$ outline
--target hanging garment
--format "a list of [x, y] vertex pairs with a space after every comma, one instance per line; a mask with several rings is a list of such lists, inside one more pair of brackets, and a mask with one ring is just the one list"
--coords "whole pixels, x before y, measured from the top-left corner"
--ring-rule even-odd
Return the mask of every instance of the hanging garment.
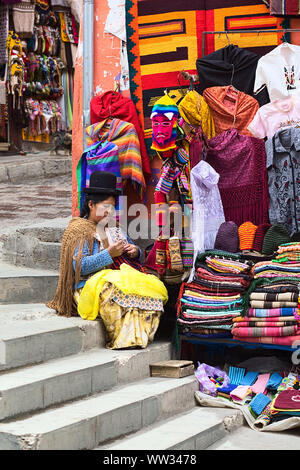
[[139, 140], [133, 124], [116, 119], [106, 119], [101, 122], [92, 125], [86, 128], [87, 140], [88, 145], [99, 141], [104, 142], [106, 141], [114, 143], [118, 147], [118, 151], [120, 168], [123, 184], [124, 187], [127, 180], [130, 180], [142, 199], [145, 188], [145, 181], [142, 169], [142, 160], [140, 151]]
[[7, 60], [7, 48], [6, 43], [8, 35], [9, 25], [9, 18], [8, 7], [6, 6], [1, 5], [0, 8], [0, 64], [5, 63]]
[[92, 125], [108, 118], [115, 118], [133, 124], [137, 135], [138, 135], [140, 147], [140, 152], [142, 159], [142, 167], [145, 175], [150, 175], [151, 173], [150, 163], [145, 144], [143, 132], [141, 128], [136, 109], [132, 100], [123, 96], [120, 93], [109, 91], [93, 98], [90, 103], [91, 121]]
[[233, 221], [239, 226], [245, 222], [250, 221], [256, 225], [269, 222], [268, 211], [269, 203], [265, 145], [263, 140], [239, 134], [235, 128], [220, 134], [208, 141], [208, 148], [206, 158], [207, 163], [211, 165], [220, 176], [219, 187], [226, 221]]
[[[218, 185], [219, 179], [219, 175], [207, 162], [202, 160], [191, 170], [191, 188], [193, 203], [192, 226], [192, 238], [194, 249], [194, 264], [199, 253], [214, 248], [215, 240], [220, 226], [225, 220], [223, 208]], [[189, 283], [193, 280], [195, 271], [193, 269], [190, 274]]]
[[270, 200], [269, 216], [271, 224], [283, 224], [291, 235], [300, 230], [300, 183], [300, 128], [287, 128], [276, 133], [273, 138], [267, 140], [266, 145], [267, 160], [268, 180]]
[[214, 248], [215, 239], [220, 226], [225, 220], [223, 208], [218, 185], [219, 179], [219, 175], [207, 162], [202, 160], [191, 170], [191, 187], [193, 203], [192, 240], [193, 239], [195, 250], [202, 251]]
[[259, 105], [256, 99], [246, 94], [235, 89], [231, 86], [217, 87], [208, 88], [204, 91], [203, 96], [211, 111], [214, 122], [216, 135], [220, 134], [225, 131], [231, 128], [237, 129], [240, 134], [252, 136], [250, 132], [247, 128], [253, 119], [259, 109]]
[[196, 89], [201, 95], [206, 88], [217, 86], [232, 85], [238, 90], [247, 94], [255, 96], [261, 105], [265, 104], [270, 101], [265, 89], [257, 96], [254, 95], [254, 86], [256, 67], [260, 57], [256, 54], [247, 50], [231, 44], [201, 58], [196, 61], [197, 72], [199, 77], [199, 84]]
[[12, 8], [12, 12], [14, 27], [14, 31], [19, 34], [20, 34], [22, 38], [31, 38], [33, 34], [34, 27], [35, 11], [35, 4], [30, 1], [32, 0], [22, 0], [21, 4], [14, 5]]
[[257, 66], [255, 79], [254, 90], [257, 91], [263, 86], [267, 86], [271, 102], [278, 99], [282, 99], [288, 96], [300, 96], [300, 46], [284, 42], [267, 54], [259, 59]]
[[272, 138], [276, 132], [283, 128], [290, 127], [300, 127], [300, 97], [294, 96], [292, 97], [288, 97], [280, 100], [276, 100], [259, 108], [254, 118], [248, 127], [248, 130], [252, 133], [254, 137], [261, 138]]
[[83, 189], [89, 186], [90, 175], [95, 171], [104, 171], [113, 173], [117, 178], [117, 189], [122, 189], [122, 181], [119, 162], [117, 145], [110, 142], [97, 142], [97, 143], [90, 145], [83, 153], [78, 163], [77, 168], [78, 201], [78, 206], [81, 211], [85, 196]]
[[198, 94], [195, 90], [191, 90], [193, 91], [188, 92], [185, 96], [180, 102], [178, 106], [180, 114], [184, 121], [189, 124], [196, 128], [201, 126], [204, 134], [209, 139], [215, 136], [215, 131], [213, 119], [209, 108], [202, 96]]

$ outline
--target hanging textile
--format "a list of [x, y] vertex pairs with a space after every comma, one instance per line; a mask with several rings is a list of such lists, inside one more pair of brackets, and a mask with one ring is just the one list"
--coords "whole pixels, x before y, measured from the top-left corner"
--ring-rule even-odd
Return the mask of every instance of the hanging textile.
[[9, 25], [8, 7], [0, 5], [0, 64], [5, 63], [7, 60], [7, 50], [6, 43], [8, 35]]
[[259, 105], [256, 99], [244, 93], [237, 90], [231, 86], [226, 86], [222, 87], [215, 87], [204, 89], [203, 96], [211, 111], [215, 127], [215, 131], [217, 135], [231, 128], [237, 129], [240, 134], [252, 136], [250, 132], [247, 128], [253, 119], [259, 109]]
[[271, 101], [275, 101], [277, 99], [282, 99], [289, 96], [300, 96], [300, 70], [298, 65], [300, 61], [300, 46], [284, 42], [267, 54], [259, 59], [257, 66], [254, 86], [254, 90], [257, 91], [266, 84]]
[[245, 222], [250, 221], [256, 225], [269, 222], [268, 210], [269, 204], [268, 186], [265, 145], [263, 140], [239, 134], [236, 129], [231, 129], [220, 134], [208, 141], [208, 147], [206, 160], [220, 176], [219, 187], [226, 221], [233, 221], [239, 226]]
[[300, 149], [300, 128], [287, 128], [276, 133], [273, 138], [269, 139], [266, 143], [267, 162], [270, 202], [269, 216], [271, 224], [283, 224], [290, 234], [300, 231], [300, 207], [299, 202], [300, 194], [299, 179]]
[[143, 174], [151, 174], [149, 159], [145, 145], [143, 133], [139, 121], [136, 109], [132, 100], [123, 96], [119, 93], [111, 91], [107, 92], [92, 98], [90, 105], [91, 119], [91, 123], [94, 124], [108, 118], [116, 118], [134, 125], [137, 134], [139, 139], [141, 157], [142, 157]]
[[141, 198], [143, 197], [145, 188], [145, 181], [142, 169], [142, 161], [139, 144], [139, 140], [133, 124], [116, 119], [106, 119], [106, 120], [90, 126], [86, 128], [87, 142], [89, 145], [99, 141], [106, 141], [111, 142], [118, 146], [120, 169], [124, 187], [127, 180], [130, 180]]

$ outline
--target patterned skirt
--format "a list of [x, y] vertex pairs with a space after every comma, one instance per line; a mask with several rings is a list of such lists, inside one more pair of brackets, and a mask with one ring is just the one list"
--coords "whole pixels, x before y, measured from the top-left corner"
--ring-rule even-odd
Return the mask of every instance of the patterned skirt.
[[[146, 348], [153, 340], [159, 324], [161, 315], [163, 311], [162, 302], [155, 299], [132, 295], [125, 295], [111, 283], [106, 282], [103, 287], [100, 297], [98, 317], [102, 319], [106, 330], [106, 347], [110, 349], [139, 348]], [[77, 305], [81, 289], [74, 291], [74, 300]]]

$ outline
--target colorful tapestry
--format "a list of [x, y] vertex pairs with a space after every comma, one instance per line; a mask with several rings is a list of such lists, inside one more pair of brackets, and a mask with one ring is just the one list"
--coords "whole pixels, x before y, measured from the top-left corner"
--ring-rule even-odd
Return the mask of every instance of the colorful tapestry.
[[196, 59], [202, 56], [202, 32], [207, 31], [231, 31], [243, 29], [247, 29], [250, 33], [237, 33], [233, 35], [205, 34], [205, 55], [228, 45], [228, 41], [262, 55], [268, 52], [280, 43], [282, 35], [278, 33], [251, 33], [252, 29], [266, 30], [281, 29], [282, 18], [271, 16], [267, 6], [258, 0], [228, 0], [224, 9], [224, 0], [126, 0], [126, 22], [131, 98], [135, 103], [145, 135], [147, 148], [150, 154], [154, 153], [150, 149], [152, 138], [152, 125], [150, 117], [152, 108], [156, 100], [164, 95], [164, 90], [168, 89], [172, 98], [178, 103], [188, 89], [189, 83], [181, 78], [179, 74], [183, 69], [195, 75], [196, 71]]

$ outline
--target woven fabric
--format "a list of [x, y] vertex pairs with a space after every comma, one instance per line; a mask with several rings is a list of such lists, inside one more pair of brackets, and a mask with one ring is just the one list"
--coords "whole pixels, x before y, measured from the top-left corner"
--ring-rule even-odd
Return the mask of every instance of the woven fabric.
[[145, 188], [145, 181], [143, 173], [139, 141], [138, 137], [133, 124], [116, 119], [108, 119], [90, 126], [86, 129], [87, 139], [87, 143], [90, 144], [100, 141], [104, 142], [106, 141], [114, 143], [118, 148], [119, 162], [122, 179], [125, 186], [126, 180], [130, 180], [142, 199]]
[[269, 5], [270, 3], [270, 14], [275, 15], [284, 16], [288, 15], [293, 16], [299, 16], [300, 14], [300, 7], [299, 0], [270, 0]]
[[237, 337], [252, 337], [275, 336], [273, 337], [282, 336], [290, 336], [298, 334], [299, 330], [298, 324], [294, 326], [278, 327], [261, 327], [263, 328], [255, 327], [234, 327], [232, 330], [232, 334]]
[[188, 92], [180, 102], [178, 106], [180, 114], [184, 121], [193, 126], [197, 127], [201, 126], [205, 136], [209, 139], [215, 136], [215, 128], [214, 123], [209, 106], [201, 95], [194, 90]]
[[281, 337], [273, 337], [275, 336], [267, 337], [237, 337], [233, 335], [233, 339], [240, 341], [252, 343], [272, 344], [276, 345], [291, 346], [296, 342], [300, 342], [300, 335]]
[[220, 175], [219, 184], [218, 184], [220, 192], [226, 221], [233, 221], [239, 226], [245, 222], [250, 221], [256, 225], [269, 222], [268, 208], [269, 202], [266, 163], [265, 145], [263, 140], [257, 139], [239, 134], [236, 129], [231, 129], [209, 140], [206, 160], [215, 170]]
[[255, 309], [249, 308], [248, 315], [250, 317], [277, 317], [294, 316], [297, 312], [297, 308], [287, 308], [267, 309]]
[[257, 416], [259, 416], [270, 402], [271, 402], [271, 399], [269, 397], [262, 393], [258, 393], [251, 401], [249, 405], [249, 406], [255, 414]]
[[[256, 99], [242, 92], [236, 91], [232, 86], [223, 87], [213, 87], [205, 89], [203, 93], [203, 97], [210, 108], [214, 122], [216, 135], [220, 134], [225, 131], [231, 128], [237, 129], [240, 134], [252, 136], [251, 132], [246, 127], [251, 123], [259, 108], [259, 105]], [[232, 104], [232, 100], [234, 100], [234, 104]]]
[[[272, 17], [269, 11], [260, 0], [227, 0], [226, 4], [217, 0], [205, 0], [198, 2], [191, 0], [162, 1], [156, 0], [125, 0], [126, 14], [127, 51], [128, 57], [131, 96], [144, 123], [144, 129], [147, 147], [149, 151], [152, 143], [151, 112], [151, 104], [168, 88], [177, 103], [184, 93], [182, 88], [188, 88], [188, 82], [181, 79], [178, 84], [178, 75], [183, 69], [196, 74], [196, 60], [203, 57], [202, 48], [202, 32], [223, 29], [225, 24], [236, 29], [236, 21], [239, 25], [239, 29], [250, 28], [264, 29], [268, 23], [268, 29], [280, 29], [281, 19]], [[280, 34], [266, 32], [259, 35], [251, 34], [234, 34], [234, 41], [244, 52], [242, 59], [234, 52], [227, 62], [221, 60], [202, 72], [201, 83], [214, 80], [214, 84], [205, 86], [223, 85], [232, 83], [232, 62], [235, 66], [234, 85], [241, 91], [240, 84], [252, 89], [257, 59], [283, 41]], [[228, 42], [225, 34], [206, 35], [205, 46], [205, 54], [209, 54], [222, 48], [228, 50]], [[246, 50], [254, 47], [257, 54]], [[249, 57], [256, 56], [255, 60], [250, 62]]]

